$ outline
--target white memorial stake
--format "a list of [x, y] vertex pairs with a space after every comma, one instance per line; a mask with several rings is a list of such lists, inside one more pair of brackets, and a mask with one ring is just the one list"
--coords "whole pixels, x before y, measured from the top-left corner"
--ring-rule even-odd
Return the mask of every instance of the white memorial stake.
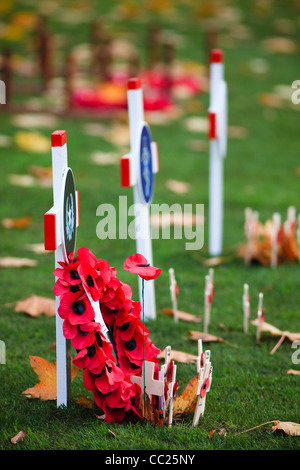
[[205, 286], [204, 307], [204, 332], [207, 333], [208, 331], [208, 327], [210, 323], [210, 318], [211, 306], [214, 293], [214, 279], [213, 281], [214, 271], [212, 267], [209, 271], [209, 275], [205, 276]]
[[[121, 158], [121, 186], [133, 186], [135, 214], [135, 223], [137, 252], [145, 257], [148, 261], [148, 263], [153, 264], [150, 218], [149, 206], [153, 198], [154, 186], [154, 176], [158, 171], [159, 166], [158, 161], [158, 152], [156, 143], [152, 142], [150, 130], [148, 125], [144, 120], [143, 95], [140, 79], [136, 78], [128, 79], [128, 89], [127, 93], [130, 135], [130, 153]], [[145, 284], [144, 300], [145, 310], [144, 315], [145, 319], [156, 319], [156, 313], [154, 280], [150, 280]], [[142, 281], [139, 276], [139, 286], [140, 300], [142, 301]]]
[[261, 326], [264, 321], [263, 306], [263, 293], [259, 293], [259, 299], [257, 317], [257, 327], [256, 338], [258, 342], [260, 340]]
[[243, 299], [243, 303], [244, 323], [244, 333], [248, 333], [249, 320], [250, 316], [250, 305], [249, 288], [248, 284], [245, 283], [244, 286]]
[[209, 254], [213, 256], [219, 255], [222, 251], [223, 227], [223, 159], [226, 155], [227, 149], [227, 86], [224, 80], [223, 52], [218, 49], [211, 50], [210, 71], [210, 101], [208, 113], [209, 123], [210, 155], [209, 182]]
[[284, 228], [286, 235], [291, 236], [295, 234], [296, 226], [296, 208], [293, 206], [289, 206], [287, 212], [287, 219], [284, 224]]
[[275, 268], [278, 264], [278, 258], [279, 238], [280, 228], [281, 222], [281, 218], [279, 213], [274, 213], [273, 216], [273, 221], [271, 237], [271, 266]]
[[298, 216], [298, 226], [296, 232], [298, 248], [298, 259], [300, 263], [300, 213]]
[[145, 394], [147, 394], [151, 403], [153, 395], [159, 397], [163, 397], [164, 391], [164, 381], [161, 379], [157, 379], [159, 380], [154, 379], [154, 366], [155, 366], [154, 362], [148, 361], [144, 361], [144, 365], [142, 371], [142, 376], [131, 376], [130, 379], [132, 383], [136, 383], [140, 386], [142, 391], [141, 396], [141, 404], [144, 395], [144, 405], [145, 403]]
[[245, 257], [245, 264], [249, 265], [250, 264], [254, 249], [256, 233], [257, 233], [257, 226], [259, 217], [259, 213], [256, 211], [252, 211], [252, 209], [246, 207], [245, 212], [245, 233], [247, 241], [247, 249]]
[[169, 269], [170, 283], [170, 290], [172, 303], [173, 309], [173, 315], [175, 322], [178, 322], [178, 309], [177, 305], [178, 297], [178, 286], [175, 278], [174, 269], [172, 268]]
[[198, 397], [193, 419], [193, 426], [197, 426], [199, 421], [200, 416], [204, 416], [205, 407], [206, 393], [210, 390], [212, 378], [212, 368], [210, 360], [210, 350], [206, 350], [204, 355], [202, 349], [202, 340], [198, 340], [198, 352], [197, 363], [198, 381], [196, 390], [196, 394]]
[[[78, 201], [78, 193], [75, 189], [75, 185], [72, 170], [68, 167], [67, 154], [66, 131], [59, 131], [52, 132], [51, 138], [52, 146], [53, 197], [53, 206], [44, 216], [44, 238], [45, 250], [51, 250], [55, 251], [55, 268], [60, 268], [59, 262], [67, 262], [70, 252], [74, 252], [76, 237], [76, 229], [79, 224]], [[71, 367], [71, 345], [70, 340], [66, 340], [63, 334], [63, 320], [58, 314], [58, 310], [60, 302], [60, 297], [56, 295], [56, 353], [57, 359], [56, 363], [57, 369], [57, 406], [66, 405], [71, 396], [71, 381], [70, 377]]]

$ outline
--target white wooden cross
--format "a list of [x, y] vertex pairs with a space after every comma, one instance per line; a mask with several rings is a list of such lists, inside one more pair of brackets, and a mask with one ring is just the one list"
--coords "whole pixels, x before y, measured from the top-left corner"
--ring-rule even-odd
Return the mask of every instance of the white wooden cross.
[[[62, 267], [57, 263], [62, 262], [67, 262], [69, 253], [74, 250], [76, 239], [76, 229], [79, 224], [78, 193], [75, 189], [74, 180], [72, 170], [68, 168], [67, 153], [66, 131], [59, 130], [52, 133], [51, 137], [52, 149], [53, 196], [53, 206], [44, 216], [44, 240], [45, 250], [55, 250], [55, 268]], [[70, 340], [66, 340], [63, 334], [63, 320], [58, 314], [58, 310], [60, 302], [60, 297], [56, 295], [56, 353], [57, 359], [56, 363], [57, 369], [57, 406], [66, 405], [71, 396], [71, 381], [70, 377], [71, 367], [71, 353]]]
[[263, 306], [263, 293], [259, 293], [258, 311], [257, 314], [257, 325], [256, 338], [258, 342], [260, 340], [261, 326], [264, 321]]
[[248, 333], [249, 322], [250, 314], [250, 305], [249, 288], [248, 284], [245, 283], [244, 285], [243, 298], [242, 302], [243, 306], [243, 310], [244, 316], [243, 314], [244, 324], [244, 333]]
[[247, 241], [247, 249], [245, 257], [245, 264], [249, 265], [250, 264], [253, 253], [258, 224], [259, 214], [257, 211], [252, 211], [252, 209], [250, 208], [246, 208], [245, 211], [245, 233]]
[[287, 212], [287, 218], [284, 224], [284, 229], [285, 233], [287, 236], [291, 236], [295, 234], [296, 226], [296, 208], [293, 206], [289, 206]]
[[198, 381], [196, 390], [196, 394], [198, 397], [193, 419], [193, 426], [197, 426], [200, 416], [203, 416], [205, 409], [206, 393], [210, 391], [211, 384], [212, 380], [212, 368], [210, 360], [210, 350], [206, 350], [204, 355], [202, 349], [202, 340], [198, 340], [198, 352], [197, 363]]
[[[67, 136], [65, 130], [57, 130], [51, 134], [52, 154], [53, 194], [53, 206], [44, 216], [44, 240], [45, 250], [55, 251], [55, 268], [60, 268], [59, 262], [68, 262], [68, 258], [71, 252], [75, 252], [76, 235], [76, 231], [79, 224], [79, 200], [78, 191], [75, 190], [75, 184], [72, 170], [68, 167], [67, 148]], [[71, 397], [71, 342], [65, 338], [63, 332], [63, 320], [58, 314], [58, 310], [60, 303], [60, 297], [56, 295], [56, 344], [57, 390], [57, 406], [65, 405], [66, 406]], [[95, 321], [101, 323], [103, 334], [107, 337], [107, 328], [104, 322], [100, 311], [99, 302], [94, 302], [87, 293], [95, 312]]]
[[177, 305], [178, 297], [178, 286], [175, 278], [174, 269], [172, 268], [169, 269], [170, 284], [170, 288], [171, 298], [173, 309], [173, 315], [175, 322], [178, 322], [178, 309]]
[[[159, 166], [157, 144], [152, 142], [150, 130], [148, 125], [144, 120], [143, 91], [142, 92], [141, 81], [137, 78], [132, 78], [128, 80], [128, 88], [127, 93], [130, 136], [130, 153], [121, 158], [121, 185], [125, 187], [129, 186], [133, 186], [135, 217], [135, 224], [137, 253], [142, 254], [151, 265], [153, 261], [149, 205], [152, 201], [154, 190], [154, 175], [158, 172]], [[145, 283], [144, 294], [144, 315], [145, 319], [156, 319], [156, 313], [154, 280], [150, 280]], [[142, 302], [142, 281], [139, 276], [139, 287], [140, 299]]]
[[214, 272], [213, 268], [210, 268], [209, 273], [209, 275], [205, 276], [205, 292], [204, 299], [205, 297], [204, 304], [204, 332], [207, 333], [208, 331], [208, 327], [210, 323], [210, 320], [211, 306], [214, 293], [214, 282], [213, 278], [214, 276]]
[[136, 383], [140, 386], [142, 391], [141, 396], [141, 401], [145, 391], [149, 398], [151, 403], [153, 395], [158, 397], [162, 397], [164, 393], [164, 383], [162, 379], [157, 379], [159, 380], [154, 379], [154, 369], [155, 365], [154, 362], [148, 361], [144, 361], [142, 371], [142, 376], [136, 376], [132, 375], [130, 379], [132, 383]]
[[279, 213], [274, 213], [273, 216], [273, 220], [271, 238], [271, 265], [272, 267], [276, 267], [278, 263], [278, 257], [279, 241], [279, 237], [281, 222], [281, 218]]
[[226, 155], [227, 151], [227, 86], [224, 78], [223, 51], [218, 49], [211, 50], [210, 65], [210, 100], [208, 112], [209, 124], [210, 155], [209, 182], [209, 254], [213, 256], [219, 255], [222, 251], [223, 235], [223, 159]]

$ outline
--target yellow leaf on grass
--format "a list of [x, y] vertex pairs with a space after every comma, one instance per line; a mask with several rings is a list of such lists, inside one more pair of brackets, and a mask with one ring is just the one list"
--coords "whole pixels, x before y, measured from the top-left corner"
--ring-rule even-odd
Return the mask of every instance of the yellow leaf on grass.
[[35, 260], [34, 260], [26, 258], [6, 257], [2, 258], [0, 258], [0, 267], [15, 267], [19, 268], [24, 267], [34, 267], [39, 263]]
[[49, 152], [51, 148], [51, 144], [50, 139], [41, 134], [37, 132], [28, 132], [20, 131], [15, 134], [14, 138], [17, 146], [22, 150], [29, 151], [27, 152], [45, 153]]
[[6, 218], [2, 220], [2, 226], [6, 228], [22, 228], [30, 226], [32, 223], [32, 217], [28, 216], [27, 217], [17, 218], [14, 219], [10, 218]]
[[22, 312], [27, 314], [33, 317], [39, 316], [40, 314], [44, 314], [48, 316], [56, 316], [56, 306], [55, 299], [44, 297], [33, 295], [17, 302], [15, 308], [15, 312]]
[[198, 374], [189, 381], [186, 387], [183, 392], [175, 397], [173, 409], [173, 415], [181, 415], [185, 413], [190, 413], [194, 412], [196, 405], [197, 398], [196, 393], [196, 389], [198, 381]]
[[[50, 400], [55, 400], [57, 397], [57, 387], [56, 368], [56, 364], [57, 363], [53, 364], [42, 358], [37, 356], [29, 356], [31, 365], [34, 371], [38, 375], [40, 382], [33, 387], [29, 388], [21, 393], [27, 396], [27, 398], [39, 398], [43, 401]], [[78, 369], [71, 367], [71, 381], [73, 381], [77, 375]]]

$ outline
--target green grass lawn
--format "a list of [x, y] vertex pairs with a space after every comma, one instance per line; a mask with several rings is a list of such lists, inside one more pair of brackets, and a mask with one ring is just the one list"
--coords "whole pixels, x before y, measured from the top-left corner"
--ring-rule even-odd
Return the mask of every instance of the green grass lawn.
[[[272, 93], [277, 84], [289, 87], [299, 76], [299, 40], [300, 10], [296, 2], [273, 1], [268, 11], [254, 6], [260, 3], [239, 1], [225, 3], [242, 14], [240, 21], [250, 35], [238, 39], [232, 23], [222, 19], [218, 46], [225, 48], [225, 75], [229, 91], [229, 126], [242, 126], [247, 132], [247, 138], [229, 138], [224, 174], [225, 217], [224, 226], [224, 255], [230, 255], [230, 261], [215, 267], [215, 291], [209, 332], [225, 339], [224, 343], [203, 344], [211, 353], [214, 379], [206, 403], [205, 416], [196, 429], [192, 427], [192, 415], [186, 415], [170, 428], [154, 427], [151, 423], [108, 424], [98, 419], [99, 410], [85, 409], [72, 400], [67, 409], [57, 409], [55, 401], [27, 400], [21, 393], [38, 382], [30, 365], [29, 355], [40, 356], [54, 363], [56, 359], [54, 350], [49, 347], [55, 343], [55, 319], [44, 316], [33, 318], [13, 311], [15, 302], [30, 295], [53, 296], [54, 254], [35, 255], [23, 247], [27, 244], [43, 242], [43, 215], [53, 205], [52, 188], [13, 186], [9, 181], [10, 174], [26, 174], [31, 165], [51, 166], [51, 154], [27, 152], [19, 148], [13, 140], [9, 148], [1, 148], [0, 194], [0, 219], [31, 216], [34, 224], [22, 229], [6, 229], [0, 225], [0, 256], [28, 257], [39, 261], [36, 268], [1, 268], [0, 299], [0, 339], [6, 344], [6, 364], [0, 365], [0, 449], [52, 450], [63, 449], [140, 450], [299, 450], [299, 438], [272, 432], [271, 423], [246, 433], [241, 432], [272, 420], [300, 422], [299, 377], [287, 374], [288, 368], [299, 369], [299, 365], [293, 364], [291, 343], [286, 339], [274, 355], [269, 355], [278, 340], [265, 333], [257, 344], [253, 325], [246, 336], [243, 331], [242, 294], [245, 281], [249, 284], [252, 303], [252, 318], [255, 318], [259, 292], [263, 292], [266, 321], [283, 330], [299, 332], [300, 292], [298, 286], [299, 268], [298, 264], [285, 264], [275, 269], [259, 266], [246, 267], [235, 255], [235, 247], [244, 240], [244, 209], [247, 205], [259, 211], [261, 220], [265, 221], [277, 210], [284, 219], [288, 206], [293, 205], [299, 210], [299, 175], [296, 170], [300, 165], [299, 116], [300, 105], [294, 107], [287, 99], [282, 108], [263, 107], [257, 98], [260, 93]], [[168, 268], [174, 267], [180, 292], [178, 309], [203, 316], [205, 274], [209, 270], [202, 262], [208, 258], [208, 149], [201, 152], [191, 150], [190, 141], [197, 139], [207, 140], [206, 135], [185, 130], [184, 119], [192, 115], [206, 117], [209, 94], [205, 91], [195, 99], [197, 112], [192, 113], [186, 102], [179, 101], [178, 106], [184, 111], [181, 116], [163, 125], [151, 124], [153, 139], [159, 143], [160, 171], [156, 178], [154, 203], [205, 204], [205, 246], [199, 251], [185, 251], [185, 240], [153, 240], [154, 264], [163, 270], [156, 282], [157, 319], [147, 323], [152, 341], [161, 349], [170, 344], [173, 349], [197, 354], [197, 344], [189, 339], [188, 331], [203, 327], [181, 321], [175, 326], [173, 319], [161, 312], [170, 305]], [[84, 134], [84, 124], [93, 120], [58, 118], [55, 128], [35, 129], [48, 138], [55, 129], [67, 130], [69, 164], [72, 168], [80, 195], [80, 225], [77, 236], [77, 248], [85, 246], [117, 268], [119, 279], [130, 284], [137, 300], [137, 278], [122, 269], [124, 260], [136, 251], [135, 240], [98, 240], [96, 233], [97, 219], [96, 210], [100, 203], [118, 204], [119, 195], [127, 195], [132, 204], [132, 188], [120, 188], [120, 174], [118, 165], [97, 166], [91, 162], [91, 153], [98, 151], [124, 151], [103, 138]], [[176, 55], [178, 60], [204, 63], [203, 32], [205, 22], [196, 16], [193, 2], [179, 2], [169, 15], [163, 11], [152, 15], [167, 30], [177, 34], [181, 39]], [[112, 2], [102, 2], [94, 7], [104, 18], [109, 31], [132, 38], [146, 61], [145, 41], [147, 25], [151, 16], [135, 12], [132, 18], [113, 14]], [[64, 22], [60, 15], [51, 14], [49, 18], [51, 26], [59, 36], [64, 51], [74, 45], [88, 42], [88, 21], [81, 24]], [[290, 54], [275, 54], [263, 47], [263, 39], [283, 35], [296, 43], [296, 51]], [[196, 365], [178, 363], [179, 394], [196, 372]], [[21, 129], [14, 125], [11, 113], [1, 112], [1, 134], [13, 137]], [[189, 182], [191, 189], [185, 196], [172, 193], [164, 186], [167, 179]], [[93, 397], [84, 389], [81, 370], [71, 387], [74, 401], [81, 396]], [[265, 73], [255, 73], [249, 69], [250, 60], [263, 59], [268, 67]], [[25, 41], [11, 42], [16, 51], [30, 56], [31, 52]], [[9, 440], [22, 429], [26, 432], [25, 441], [13, 447]], [[287, 19], [289, 27], [285, 34], [277, 32], [279, 18]], [[19, 1], [13, 11], [30, 10], [29, 3]], [[10, 21], [12, 12], [7, 10], [6, 21]], [[108, 130], [114, 123], [103, 121]], [[224, 427], [226, 435], [218, 433]], [[209, 439], [209, 432], [217, 430]]]

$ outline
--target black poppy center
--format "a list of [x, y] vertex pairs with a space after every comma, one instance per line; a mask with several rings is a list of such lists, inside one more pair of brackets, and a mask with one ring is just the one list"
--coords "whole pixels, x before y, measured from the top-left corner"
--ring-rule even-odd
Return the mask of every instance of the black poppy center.
[[85, 308], [83, 303], [79, 301], [75, 301], [72, 305], [72, 309], [74, 313], [78, 315], [82, 315], [85, 311]]
[[84, 331], [81, 329], [79, 325], [77, 327], [79, 333], [84, 336], [87, 336], [89, 332], [88, 331]]
[[138, 267], [146, 267], [150, 266], [150, 263], [146, 264], [139, 264], [135, 265]]
[[86, 281], [89, 287], [94, 287], [94, 282], [92, 277], [90, 276], [92, 275], [88, 275], [86, 279]]
[[131, 351], [135, 349], [136, 347], [136, 342], [134, 338], [129, 339], [131, 340], [125, 342], [125, 346], [128, 351]]
[[80, 279], [80, 277], [77, 271], [73, 269], [72, 270], [71, 268], [70, 273], [71, 278], [75, 280]]

